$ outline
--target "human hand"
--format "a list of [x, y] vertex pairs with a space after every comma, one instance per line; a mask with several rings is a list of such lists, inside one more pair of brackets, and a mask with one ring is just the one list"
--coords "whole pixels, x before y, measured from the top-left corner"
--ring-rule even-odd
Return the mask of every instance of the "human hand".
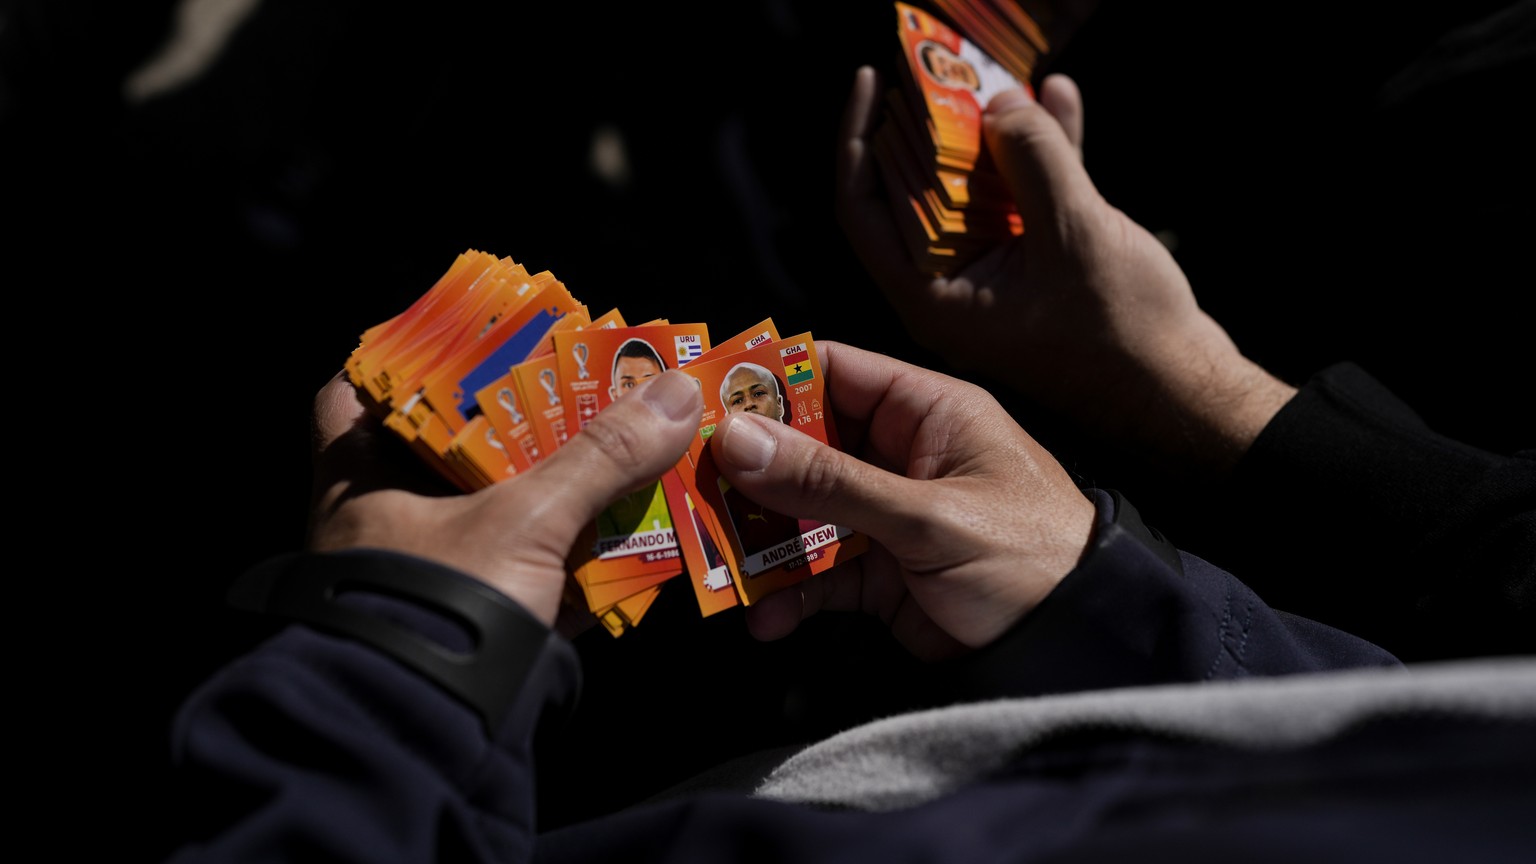
[[1090, 540], [1095, 509], [1058, 462], [1027, 434], [988, 393], [974, 385], [851, 346], [817, 341], [845, 452], [827, 446], [787, 425], [746, 413], [726, 415], [710, 439], [711, 452], [723, 476], [751, 499], [784, 514], [847, 526], [871, 537], [871, 549], [853, 560], [760, 600], [745, 610], [749, 629], [759, 639], [775, 639], [792, 632], [803, 617], [823, 609], [858, 610], [881, 617], [904, 646], [920, 659], [938, 659], [989, 643], [1038, 604], [1075, 565]]
[[[316, 395], [313, 418], [315, 482], [309, 544], [316, 552], [364, 547], [392, 549], [452, 566], [514, 599], [547, 624], [555, 626], [557, 614], [575, 611], [560, 603], [566, 579], [566, 560], [577, 534], [613, 500], [655, 481], [682, 457], [696, 429], [704, 405], [695, 379], [676, 371], [660, 375], [609, 407], [533, 469], [468, 495], [449, 490], [416, 459], [389, 459], [390, 433], [366, 410], [345, 374], [338, 374]], [[559, 629], [568, 636], [583, 624], [581, 613], [562, 618]]]
[[1020, 89], [996, 95], [982, 117], [985, 143], [1017, 204], [1025, 227], [1023, 235], [1003, 242], [949, 277], [929, 275], [890, 250], [903, 248], [885, 196], [880, 191], [870, 143], [878, 117], [878, 83], [873, 69], [859, 69], [845, 110], [837, 168], [837, 215], [857, 254], [917, 341], [961, 370], [986, 375], [1076, 423], [1090, 435], [1181, 459], [1194, 469], [1224, 474], [1295, 391], [1242, 356], [1223, 328], [1201, 310], [1186, 277], [1168, 250], [1150, 233], [1102, 198], [1082, 165], [1083, 101], [1073, 80], [1058, 74], [1041, 82], [1038, 104]]

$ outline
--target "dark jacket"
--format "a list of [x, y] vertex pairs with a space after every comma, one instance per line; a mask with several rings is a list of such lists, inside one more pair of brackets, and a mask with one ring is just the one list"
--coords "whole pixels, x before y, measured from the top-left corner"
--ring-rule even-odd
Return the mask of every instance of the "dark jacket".
[[[541, 833], [536, 812], [535, 736], [557, 724], [579, 690], [579, 671], [571, 645], [471, 579], [431, 563], [381, 551], [294, 556], [266, 567], [272, 572], [391, 574], [389, 584], [426, 587], [345, 594], [346, 616], [310, 615], [231, 665], [192, 695], [177, 718], [174, 754], [187, 788], [185, 845], [172, 861], [933, 861], [1526, 860], [1536, 841], [1528, 816], [1536, 802], [1536, 707], [1477, 694], [1467, 703], [1383, 701], [1326, 729], [1297, 731], [1310, 717], [1335, 716], [1340, 691], [1301, 693], [1259, 742], [1097, 709], [1052, 724], [1025, 745], [1012, 739], [982, 773], [894, 805], [865, 806], [857, 790], [851, 797], [769, 795], [760, 781], [793, 766], [779, 755], [730, 777], [706, 780], [627, 809]], [[1339, 674], [1361, 675], [1361, 693], [1383, 677], [1397, 687], [1405, 668], [1387, 651], [1343, 631], [1272, 609], [1252, 589], [1208, 561], [1173, 548], [1113, 491], [1087, 490], [1099, 513], [1090, 550], [1056, 590], [998, 641], [973, 655], [936, 668], [954, 711], [1059, 707], [1071, 700], [1116, 693], [1140, 708], [1170, 701], [1169, 694], [1232, 696], [1229, 707], [1245, 705], [1245, 694]], [[1347, 370], [1310, 384], [1262, 439], [1253, 456], [1296, 459], [1310, 430], [1344, 426], [1384, 442], [1355, 441], [1361, 454], [1417, 443], [1454, 458], [1426, 480], [1476, 488], [1497, 458], [1460, 451], [1414, 427], [1372, 423], [1375, 384]], [[1461, 551], [1438, 550], [1459, 567], [1500, 560], [1529, 547], [1529, 512]], [[411, 653], [397, 637], [338, 635], [358, 616], [450, 648], [449, 654]], [[456, 676], [443, 655], [510, 672], [502, 677]], [[496, 631], [495, 639], [433, 604], [445, 595], [459, 614]], [[884, 743], [898, 781], [917, 775], [900, 767], [901, 744]], [[1529, 666], [1517, 668], [1512, 691], [1536, 693]], [[1385, 604], [1398, 607], [1391, 585], [1377, 585]], [[1246, 475], [1259, 481], [1273, 469], [1249, 465]], [[1441, 532], [1447, 543], [1461, 543], [1465, 533]], [[1448, 483], [1459, 469], [1470, 487]]]

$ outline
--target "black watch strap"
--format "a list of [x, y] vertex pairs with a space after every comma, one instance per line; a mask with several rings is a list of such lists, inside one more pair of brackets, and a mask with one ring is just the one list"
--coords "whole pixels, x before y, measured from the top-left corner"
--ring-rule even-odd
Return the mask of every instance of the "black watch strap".
[[[243, 574], [230, 589], [227, 600], [236, 608], [276, 615], [362, 641], [406, 664], [476, 710], [493, 735], [521, 690], [552, 631], [521, 606], [487, 586], [442, 565], [408, 555], [381, 550], [350, 550], [330, 553], [292, 553], [269, 559]], [[466, 628], [472, 648], [468, 653], [457, 652], [409, 628], [356, 605], [340, 602], [339, 598], [351, 590], [389, 596], [422, 605]]]

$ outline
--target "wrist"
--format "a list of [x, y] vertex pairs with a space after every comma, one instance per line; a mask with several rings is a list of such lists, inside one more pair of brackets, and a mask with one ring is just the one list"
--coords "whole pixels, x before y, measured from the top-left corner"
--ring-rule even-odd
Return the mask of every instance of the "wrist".
[[1264, 428], [1298, 391], [1234, 350], [1231, 355], [1196, 371], [1187, 378], [1179, 380], [1167, 393], [1163, 420], [1152, 444], [1161, 456], [1184, 468], [1186, 473], [1201, 480], [1218, 481], [1228, 476]]
[[1215, 483], [1228, 476], [1262, 431], [1298, 390], [1240, 353], [1223, 330], [1210, 321], [1211, 329], [1203, 334], [1186, 334], [1167, 340], [1125, 377], [1137, 403], [1128, 410], [1123, 406], [1108, 413], [1119, 425], [1107, 434], [1113, 443], [1164, 466], [1184, 479]]

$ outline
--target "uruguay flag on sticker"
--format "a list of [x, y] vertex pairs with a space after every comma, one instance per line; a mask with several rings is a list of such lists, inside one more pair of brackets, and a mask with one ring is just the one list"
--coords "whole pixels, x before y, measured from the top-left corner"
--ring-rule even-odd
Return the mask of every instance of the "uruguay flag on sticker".
[[793, 346], [780, 350], [781, 358], [784, 368], [787, 383], [791, 385], [797, 384], [814, 378], [808, 350], [805, 343], [799, 343]]
[[702, 344], [697, 336], [689, 335], [675, 337], [676, 353], [679, 364], [684, 364], [702, 355], [703, 351]]

